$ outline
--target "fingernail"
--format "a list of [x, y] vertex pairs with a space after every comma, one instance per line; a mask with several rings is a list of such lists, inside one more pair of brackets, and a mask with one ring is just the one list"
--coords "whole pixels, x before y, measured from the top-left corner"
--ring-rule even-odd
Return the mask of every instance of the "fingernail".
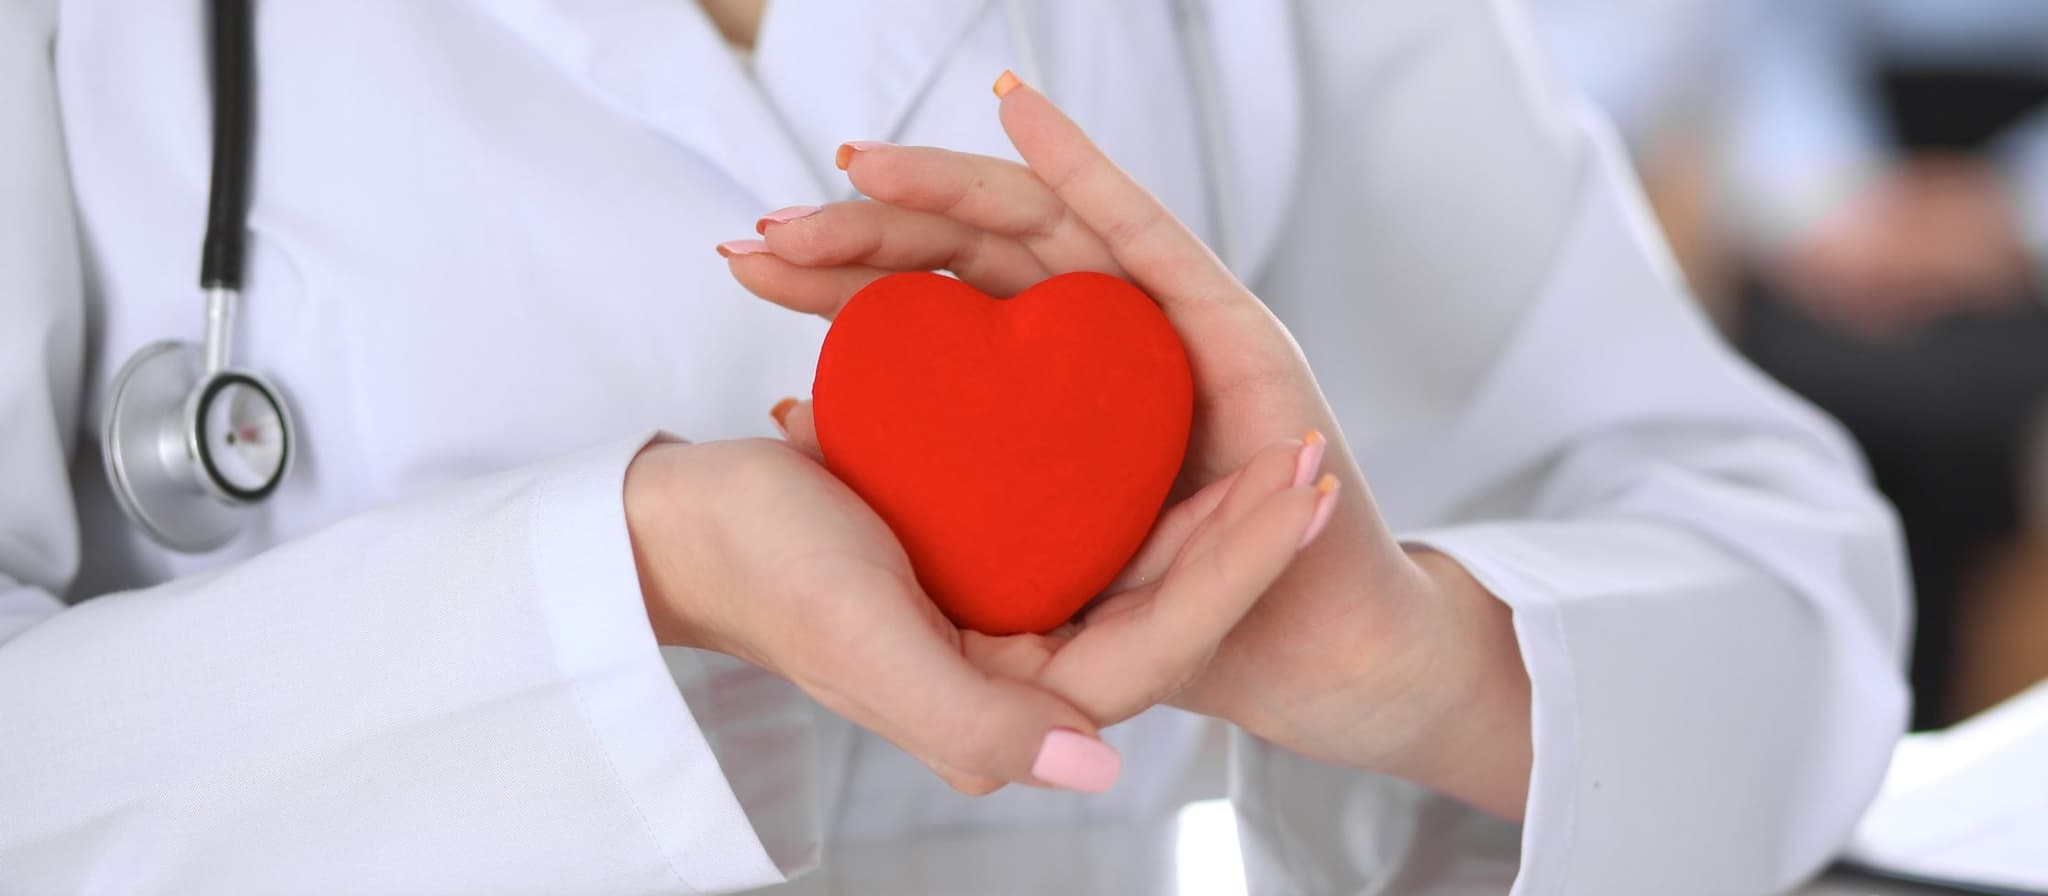
[[1023, 82], [1011, 71], [1005, 69], [994, 83], [993, 90], [996, 97], [1000, 99]]
[[847, 170], [855, 153], [867, 151], [893, 145], [883, 141], [853, 141], [842, 144], [838, 149], [835, 159], [836, 166], [843, 171]]
[[1120, 769], [1120, 757], [1114, 748], [1100, 740], [1070, 729], [1059, 728], [1051, 731], [1046, 735], [1031, 771], [1033, 776], [1044, 783], [1068, 790], [1090, 793], [1106, 792], [1116, 782]]
[[1327, 526], [1334, 514], [1339, 488], [1339, 482], [1333, 474], [1326, 473], [1316, 482], [1315, 489], [1319, 494], [1308, 526], [1305, 531], [1299, 546], [1304, 548], [1313, 541]]
[[753, 239], [727, 241], [719, 244], [716, 248], [721, 257], [729, 258], [739, 256], [765, 253], [770, 250], [764, 240]]
[[770, 411], [771, 419], [782, 436], [787, 438], [789, 433], [784, 420], [790, 412], [798, 403], [798, 399], [791, 397], [784, 397], [773, 406]]
[[757, 221], [756, 228], [757, 233], [764, 234], [767, 226], [772, 223], [777, 224], [784, 224], [816, 214], [821, 210], [818, 206], [797, 205], [779, 209], [766, 214]]
[[1319, 468], [1327, 447], [1327, 439], [1317, 430], [1310, 430], [1304, 438], [1302, 446], [1298, 454], [1297, 466], [1291, 487], [1302, 487], [1311, 482]]

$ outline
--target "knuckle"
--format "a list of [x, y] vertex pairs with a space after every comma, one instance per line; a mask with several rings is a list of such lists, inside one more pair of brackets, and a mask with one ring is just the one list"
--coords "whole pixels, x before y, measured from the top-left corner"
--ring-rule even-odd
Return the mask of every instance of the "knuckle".
[[1133, 214], [1122, 215], [1107, 223], [1102, 232], [1102, 238], [1109, 246], [1120, 251], [1126, 251], [1140, 244], [1142, 239], [1160, 223], [1163, 212], [1155, 206], [1149, 206]]
[[834, 250], [841, 229], [834, 227], [802, 226], [813, 222], [801, 221], [771, 230], [770, 241], [777, 255], [789, 261], [799, 264], [812, 264], [828, 258]]
[[988, 235], [984, 233], [977, 233], [959, 244], [946, 261], [948, 269], [956, 271], [977, 271], [983, 261], [987, 248]]
[[1184, 689], [1193, 679], [1210, 650], [1206, 646], [1199, 651], [1157, 656], [1151, 664], [1140, 696], [1142, 704], [1149, 705], [1162, 702]]
[[1049, 240], [1066, 229], [1073, 216], [1071, 208], [1053, 194], [1048, 193], [1036, 196], [1035, 207], [1026, 214], [1027, 226], [1019, 237], [1031, 243]]
[[935, 189], [930, 197], [929, 207], [942, 217], [957, 218], [964, 216], [966, 207], [978, 200], [989, 199], [985, 180], [976, 176], [969, 181], [950, 184], [943, 188]]
[[960, 719], [943, 731], [937, 756], [938, 760], [949, 768], [969, 773], [977, 777], [1000, 773], [1003, 754], [1002, 725], [996, 721], [997, 713], [982, 712]]
[[922, 154], [914, 152], [894, 152], [883, 154], [875, 154], [873, 158], [863, 158], [864, 164], [857, 169], [856, 185], [862, 193], [873, 199], [889, 203], [895, 203], [911, 197], [921, 182], [917, 177]]
[[972, 797], [986, 796], [1003, 788], [1004, 782], [998, 780], [976, 776], [963, 776], [956, 773], [942, 773], [941, 777], [948, 785], [961, 794]]

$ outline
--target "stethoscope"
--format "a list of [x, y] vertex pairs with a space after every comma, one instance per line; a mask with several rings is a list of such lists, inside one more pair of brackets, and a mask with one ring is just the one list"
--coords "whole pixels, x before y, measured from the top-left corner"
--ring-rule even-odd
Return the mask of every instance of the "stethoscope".
[[202, 251], [200, 285], [205, 301], [204, 343], [165, 339], [144, 347], [128, 360], [112, 382], [101, 436], [107, 478], [124, 511], [155, 540], [169, 549], [193, 554], [219, 548], [241, 530], [251, 507], [274, 493], [290, 468], [295, 446], [291, 410], [279, 391], [258, 374], [231, 366], [229, 351], [234, 312], [242, 284], [250, 161], [254, 34], [250, 0], [216, 0], [211, 4], [213, 124], [208, 216]]
[[[204, 343], [165, 339], [146, 346], [128, 360], [111, 384], [102, 434], [102, 450], [109, 483], [124, 512], [160, 544], [174, 551], [196, 553], [221, 548], [241, 530], [252, 508], [275, 493], [291, 467], [296, 439], [289, 406], [279, 390], [255, 372], [230, 366], [229, 348], [234, 313], [242, 285], [251, 147], [254, 39], [251, 0], [214, 0], [211, 4], [213, 125], [207, 225], [202, 248], [200, 285], [205, 301]], [[1214, 112], [1215, 78], [1200, 0], [1177, 0], [1175, 10], [1198, 100], [1208, 197], [1217, 224], [1216, 249], [1230, 259], [1231, 216], [1220, 118]], [[1040, 73], [1022, 0], [1002, 0], [1019, 74], [1036, 84]]]

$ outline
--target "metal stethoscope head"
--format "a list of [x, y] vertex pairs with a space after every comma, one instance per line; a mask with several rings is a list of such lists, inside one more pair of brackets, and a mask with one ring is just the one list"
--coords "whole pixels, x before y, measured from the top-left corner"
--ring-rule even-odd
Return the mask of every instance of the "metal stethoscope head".
[[250, 0], [213, 0], [212, 11], [214, 118], [208, 224], [202, 256], [201, 285], [205, 301], [204, 344], [166, 339], [144, 347], [125, 364], [111, 385], [102, 434], [102, 449], [109, 482], [124, 511], [162, 545], [181, 552], [201, 552], [221, 547], [243, 527], [249, 507], [274, 494], [290, 467], [295, 448], [292, 416], [280, 392], [260, 375], [230, 366], [229, 347], [241, 282], [250, 152], [254, 36]]

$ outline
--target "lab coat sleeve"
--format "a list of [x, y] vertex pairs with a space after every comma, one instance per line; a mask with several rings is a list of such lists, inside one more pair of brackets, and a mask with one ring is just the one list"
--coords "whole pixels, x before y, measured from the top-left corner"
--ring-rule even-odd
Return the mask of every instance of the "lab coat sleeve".
[[[747, 670], [683, 651], [663, 657], [646, 620], [622, 510], [623, 471], [645, 440], [632, 440], [366, 514], [208, 574], [64, 606], [81, 555], [65, 468], [75, 446], [83, 349], [81, 276], [51, 74], [52, 3], [0, 1], [0, 725], [0, 893], [273, 893], [286, 892], [703, 893], [767, 884], [810, 860], [817, 833], [785, 817], [808, 818], [809, 708]], [[719, 758], [744, 752], [749, 762], [723, 772]]]
[[[1509, 607], [1531, 689], [1534, 757], [1525, 822], [1517, 829], [1404, 782], [1316, 763], [1238, 732], [1232, 779], [1253, 893], [1498, 892], [1586, 895], [1780, 893], [1823, 866], [1842, 844], [1877, 787], [1906, 715], [1901, 658], [1910, 622], [1898, 529], [1837, 428], [1734, 357], [1686, 298], [1611, 134], [1553, 83], [1510, 4], [1471, 0], [1441, 5], [1404, 40], [1384, 38], [1403, 68], [1326, 63], [1345, 46], [1344, 24], [1312, 4], [1300, 32], [1314, 72], [1360, 71], [1417, 92], [1457, 82], [1476, 108], [1422, 110], [1382, 96], [1372, 107], [1311, 110], [1347, 122], [1341, 144], [1384, 159], [1386, 141], [1471, 126], [1467, 156], [1412, 165], [1331, 167], [1305, 176], [1358, 179], [1357, 184], [1317, 184], [1318, 195], [1440, 192], [1493, 208], [1469, 220], [1457, 250], [1475, 263], [1409, 269], [1371, 284], [1373, 303], [1461, 302], [1469, 314], [1512, 321], [1495, 349], [1477, 360], [1476, 388], [1444, 424], [1366, 459], [1366, 477], [1410, 496], [1417, 480], [1442, 494], [1403, 538], [1452, 555]], [[1459, 166], [1528, 177], [1527, 190], [1461, 191]], [[1401, 223], [1390, 216], [1359, 221], [1356, 240], [1372, 241]], [[1312, 96], [1343, 96], [1342, 85], [1323, 85]]]

